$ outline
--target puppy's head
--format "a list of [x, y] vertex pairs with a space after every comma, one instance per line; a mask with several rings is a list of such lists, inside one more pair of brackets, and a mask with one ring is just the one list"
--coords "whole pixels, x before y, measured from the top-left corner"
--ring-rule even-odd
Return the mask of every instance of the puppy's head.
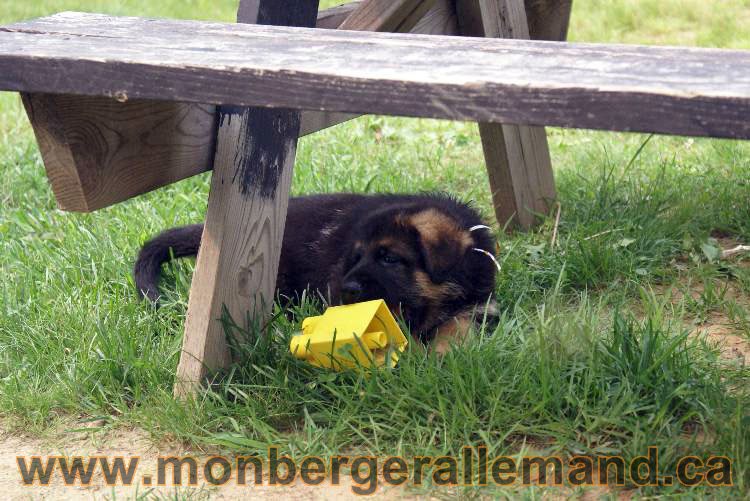
[[414, 334], [425, 340], [429, 339], [433, 330], [448, 319], [472, 306], [486, 302], [494, 287], [496, 267], [488, 256], [475, 250], [480, 249], [493, 254], [493, 241], [487, 229], [471, 230], [482, 223], [475, 212], [464, 205], [448, 200], [436, 205], [411, 204], [386, 208], [370, 215], [356, 229], [342, 267], [343, 271], [339, 288], [339, 298], [344, 304], [383, 298], [394, 313], [403, 316]]

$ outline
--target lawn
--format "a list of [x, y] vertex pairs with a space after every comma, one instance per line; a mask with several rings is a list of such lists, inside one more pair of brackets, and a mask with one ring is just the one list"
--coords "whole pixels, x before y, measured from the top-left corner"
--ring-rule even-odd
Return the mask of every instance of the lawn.
[[[201, 221], [205, 214], [209, 175], [202, 175], [89, 215], [58, 212], [37, 148], [17, 95], [0, 92], [0, 415], [6, 427], [39, 435], [96, 419], [102, 432], [140, 426], [158, 441], [181, 441], [204, 450], [232, 453], [256, 452], [273, 443], [294, 457], [351, 453], [385, 456], [460, 455], [462, 446], [486, 444], [490, 455], [620, 455], [628, 460], [658, 446], [660, 474], [671, 472], [680, 455], [723, 455], [733, 459], [733, 488], [623, 487], [637, 496], [688, 494], [747, 498], [750, 488], [750, 254], [721, 260], [720, 250], [739, 243], [750, 244], [750, 142], [554, 129], [548, 130], [561, 206], [558, 243], [552, 247], [553, 213], [535, 231], [507, 236], [495, 225], [502, 268], [496, 287], [502, 313], [498, 324], [479, 328], [470, 342], [441, 359], [411, 350], [395, 369], [366, 377], [318, 371], [288, 356], [285, 344], [305, 316], [319, 311], [320, 304], [302, 303], [292, 319], [280, 319], [266, 338], [249, 334], [240, 349], [244, 359], [224, 382], [193, 401], [177, 402], [172, 397], [193, 261], [170, 264], [165, 274], [163, 307], [157, 310], [137, 300], [130, 272], [137, 249], [151, 235], [170, 226]], [[345, 191], [372, 192], [443, 190], [475, 202], [490, 222], [492, 213], [478, 134], [474, 124], [374, 116], [362, 118], [301, 140], [294, 176], [293, 194]], [[575, 0], [570, 36], [571, 40], [750, 48], [750, 0]], [[232, 21], [235, 0], [168, 0], [156, 2], [88, 0], [1, 1], [0, 23], [66, 10]], [[479, 489], [480, 494], [536, 497], [548, 491], [518, 487]], [[462, 495], [477, 494], [475, 488], [462, 488]]]

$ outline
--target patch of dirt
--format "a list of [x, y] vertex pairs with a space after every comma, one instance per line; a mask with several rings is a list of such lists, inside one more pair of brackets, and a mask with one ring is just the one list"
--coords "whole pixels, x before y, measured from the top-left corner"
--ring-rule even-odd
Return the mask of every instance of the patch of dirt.
[[[3, 499], [15, 500], [102, 499], [134, 499], [146, 496], [150, 499], [188, 499], [192, 500], [263, 499], [271, 498], [297, 500], [344, 500], [361, 498], [352, 491], [353, 484], [348, 474], [342, 472], [340, 485], [333, 485], [327, 480], [317, 486], [309, 486], [302, 483], [298, 476], [294, 484], [287, 486], [270, 486], [266, 476], [263, 485], [254, 485], [249, 471], [247, 485], [238, 485], [234, 474], [226, 485], [218, 487], [207, 483], [203, 477], [202, 466], [210, 456], [175, 445], [155, 445], [143, 430], [123, 429], [99, 433], [83, 433], [63, 432], [54, 434], [54, 439], [45, 440], [8, 432], [9, 427], [0, 422], [0, 491]], [[82, 457], [103, 456], [111, 461], [116, 457], [123, 457], [126, 461], [135, 457], [140, 458], [132, 486], [119, 485], [114, 487], [107, 486], [98, 464], [89, 486], [65, 486], [57, 467], [49, 485], [23, 486], [16, 458], [20, 456], [25, 457], [27, 462], [34, 456], [40, 456], [44, 459], [50, 456]], [[198, 461], [198, 484], [193, 487], [173, 487], [144, 485], [144, 478], [153, 474], [152, 484], [157, 484], [157, 458], [167, 456], [188, 456], [194, 456]], [[390, 499], [403, 497], [403, 490], [391, 487], [385, 488], [381, 477], [378, 489], [371, 499]], [[171, 480], [171, 468], [167, 468], [167, 481]], [[71, 428], [81, 428], [80, 424]]]
[[746, 366], [750, 366], [750, 341], [746, 338], [738, 334], [736, 329], [728, 318], [723, 313], [712, 313], [707, 321], [693, 330], [691, 335], [704, 335], [711, 343], [716, 345], [720, 350], [722, 358], [733, 361], [737, 361]]
[[[199, 501], [245, 499], [336, 500], [363, 499], [362, 495], [356, 495], [351, 488], [356, 486], [347, 472], [342, 471], [339, 485], [332, 485], [328, 479], [318, 486], [305, 485], [297, 478], [292, 486], [271, 486], [266, 475], [262, 486], [252, 484], [252, 473], [248, 471], [248, 485], [237, 485], [235, 473], [227, 484], [219, 487], [211, 485], [204, 480], [201, 468], [212, 455], [174, 444], [155, 444], [144, 430], [123, 428], [111, 431], [86, 433], [57, 430], [50, 431], [51, 439], [42, 439], [8, 431], [12, 427], [0, 420], [0, 496], [11, 501], [36, 500], [174, 499]], [[89, 486], [66, 486], [57, 468], [49, 485], [26, 486], [22, 484], [16, 459], [19, 455], [29, 461], [34, 455], [46, 459], [51, 456], [78, 457], [106, 457], [110, 462], [116, 457], [123, 457], [126, 463], [132, 458], [139, 458], [138, 468], [132, 486], [119, 485], [114, 487], [106, 485], [98, 465]], [[198, 461], [199, 483], [195, 486], [186, 487], [150, 486], [144, 485], [143, 478], [151, 474], [156, 485], [157, 459], [164, 456], [193, 457]], [[462, 487], [445, 487], [432, 494], [417, 494], [402, 487], [387, 486], [379, 475], [377, 491], [365, 498], [374, 500], [411, 499], [435, 500], [461, 497], [467, 491]], [[633, 495], [630, 491], [612, 490], [604, 486], [595, 486], [575, 491], [569, 487], [541, 487], [545, 499], [570, 499], [577, 496], [585, 500], [593, 500], [605, 497], [627, 500]], [[520, 486], [518, 491], [508, 491], [509, 495], [514, 492], [520, 497], [527, 492], [527, 487]], [[73, 422], [69, 429], [79, 429], [86, 426]], [[171, 480], [171, 468], [168, 468], [167, 480]], [[534, 472], [531, 479], [536, 481], [538, 472]], [[232, 457], [228, 454], [224, 456], [231, 461]], [[480, 494], [479, 499], [488, 498]]]
[[[743, 327], [738, 326], [723, 310], [714, 308], [709, 311], [704, 318], [693, 317], [686, 319], [694, 322], [689, 327], [693, 336], [705, 336], [707, 340], [719, 348], [722, 358], [738, 362], [750, 367], [750, 337]], [[661, 286], [653, 288], [658, 294], [668, 296], [673, 304], [686, 300], [699, 301], [706, 291], [705, 285], [699, 281], [688, 283], [685, 279], [675, 284], [667, 287]], [[729, 302], [733, 302], [750, 312], [750, 298], [734, 280], [727, 278], [716, 282], [715, 286], [716, 290], [715, 294], [722, 294], [723, 300]], [[750, 267], [750, 254], [741, 253], [726, 259], [726, 262], [745, 268]], [[721, 250], [732, 249], [743, 243], [722, 235], [714, 235]]]

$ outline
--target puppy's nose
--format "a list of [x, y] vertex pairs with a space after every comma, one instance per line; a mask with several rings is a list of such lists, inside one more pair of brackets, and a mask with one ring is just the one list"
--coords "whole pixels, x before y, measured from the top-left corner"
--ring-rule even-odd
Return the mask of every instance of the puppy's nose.
[[363, 290], [363, 286], [359, 281], [351, 280], [344, 283], [342, 287], [342, 298], [343, 302], [347, 304], [357, 302], [360, 298], [362, 294]]

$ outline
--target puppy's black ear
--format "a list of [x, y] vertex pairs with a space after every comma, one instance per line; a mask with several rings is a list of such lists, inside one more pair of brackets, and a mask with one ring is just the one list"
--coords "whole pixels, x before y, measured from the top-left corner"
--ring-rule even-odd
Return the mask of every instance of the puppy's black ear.
[[427, 242], [420, 239], [421, 247], [421, 252], [425, 265], [425, 270], [429, 275], [432, 281], [436, 283], [442, 283], [447, 279], [451, 271], [459, 265], [464, 256], [465, 252], [458, 243], [448, 239], [443, 239], [437, 242]]
[[426, 270], [433, 282], [440, 283], [446, 280], [451, 271], [463, 262], [467, 253], [473, 244], [473, 239], [469, 232], [461, 228], [453, 218], [435, 209], [427, 209], [411, 216], [410, 222], [418, 233], [422, 255]]

